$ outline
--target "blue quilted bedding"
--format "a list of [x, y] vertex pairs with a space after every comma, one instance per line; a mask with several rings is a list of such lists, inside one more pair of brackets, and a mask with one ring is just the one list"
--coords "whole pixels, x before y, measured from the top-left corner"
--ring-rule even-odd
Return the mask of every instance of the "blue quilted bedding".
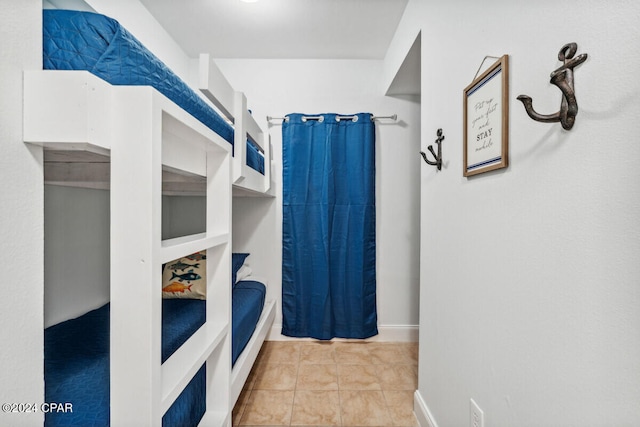
[[[46, 413], [45, 418], [45, 426], [79, 426], [86, 427], [109, 426], [109, 303], [78, 318], [69, 320], [45, 329], [45, 402], [69, 402], [73, 404], [73, 413]], [[204, 323], [205, 316], [204, 301], [198, 300], [163, 300], [162, 357], [163, 362]], [[163, 421], [163, 426], [196, 426], [205, 412], [205, 400], [206, 378], [204, 365], [165, 415]]]
[[246, 146], [247, 150], [246, 157], [246, 164], [263, 175], [264, 175], [264, 157], [255, 145], [248, 140]]
[[246, 346], [254, 331], [264, 306], [266, 291], [265, 285], [256, 281], [240, 281], [232, 288], [232, 363], [234, 364]]
[[45, 413], [45, 426], [105, 426], [109, 424], [109, 306], [105, 305], [82, 316], [45, 329], [45, 402], [69, 402], [73, 404], [73, 413]]
[[[46, 413], [45, 418], [45, 427], [64, 426], [101, 427], [109, 425], [109, 303], [78, 318], [69, 320], [45, 329], [45, 402], [69, 402], [73, 404], [73, 413]], [[169, 358], [205, 321], [205, 300], [163, 299], [162, 332], [162, 363]], [[266, 289], [262, 283], [251, 281], [242, 281], [234, 286], [232, 293], [232, 363], [235, 363], [254, 331], [264, 305]], [[205, 411], [206, 369], [204, 365], [163, 417], [163, 426], [197, 426]]]
[[[103, 15], [87, 12], [51, 9], [44, 9], [43, 14], [43, 63], [45, 69], [68, 70], [86, 70], [114, 85], [145, 85], [152, 86], [233, 145], [234, 129], [182, 80], [115, 20]], [[247, 165], [264, 174], [264, 157], [259, 155], [248, 157]], [[251, 142], [247, 141], [247, 149], [256, 151]]]

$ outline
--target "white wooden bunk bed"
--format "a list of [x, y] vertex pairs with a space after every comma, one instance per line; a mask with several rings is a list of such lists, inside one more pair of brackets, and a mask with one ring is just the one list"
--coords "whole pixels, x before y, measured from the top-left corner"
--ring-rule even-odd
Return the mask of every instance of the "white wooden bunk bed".
[[[157, 90], [149, 86], [113, 85], [87, 71], [65, 70], [25, 71], [24, 80], [24, 141], [42, 146], [45, 151], [45, 183], [110, 189], [110, 305], [108, 340], [108, 400], [106, 409], [111, 425], [171, 425], [171, 419], [163, 419], [183, 396], [204, 398], [206, 407], [199, 426], [230, 426], [232, 409], [275, 316], [275, 301], [265, 301], [254, 332], [232, 369], [231, 352], [231, 231], [233, 186], [255, 194], [266, 193], [271, 185], [270, 147], [265, 145], [265, 175], [254, 176], [233, 160], [230, 143]], [[206, 295], [204, 323], [169, 356], [163, 354], [163, 326], [162, 271], [164, 263], [206, 250]], [[169, 194], [206, 194], [206, 229], [204, 233], [167, 240], [161, 240], [162, 193]], [[223, 111], [235, 111], [235, 129], [237, 154], [242, 154], [246, 137], [259, 144], [263, 143], [262, 133], [246, 110], [244, 94], [235, 93], [226, 79], [210, 79], [202, 90]], [[196, 377], [203, 378], [205, 394], [191, 393], [191, 386]], [[222, 74], [208, 60], [209, 73]]]

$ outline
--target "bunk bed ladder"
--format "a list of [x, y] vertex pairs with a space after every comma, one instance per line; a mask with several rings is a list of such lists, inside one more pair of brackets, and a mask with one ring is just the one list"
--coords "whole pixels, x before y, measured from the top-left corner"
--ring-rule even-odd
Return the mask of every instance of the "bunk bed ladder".
[[[206, 412], [201, 425], [230, 426], [229, 402], [231, 344], [230, 340], [231, 174], [229, 149], [205, 137], [206, 133], [192, 123], [185, 113], [149, 87], [119, 87], [113, 93], [111, 164], [111, 355], [110, 363], [111, 387], [111, 425], [161, 426], [164, 414], [205, 361], [207, 381]], [[161, 364], [162, 264], [173, 259], [207, 249], [207, 286], [206, 323], [175, 352], [165, 363]], [[207, 176], [207, 210], [206, 233], [162, 241], [162, 167]], [[170, 156], [166, 153], [176, 153], [176, 145], [187, 143], [182, 156]]]

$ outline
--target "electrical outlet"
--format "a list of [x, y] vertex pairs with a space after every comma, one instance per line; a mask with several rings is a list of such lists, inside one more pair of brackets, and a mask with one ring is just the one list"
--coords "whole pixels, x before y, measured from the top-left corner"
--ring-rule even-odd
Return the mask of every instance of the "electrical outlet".
[[470, 424], [469, 422], [470, 427], [484, 427], [484, 414], [477, 404], [473, 399], [470, 399]]

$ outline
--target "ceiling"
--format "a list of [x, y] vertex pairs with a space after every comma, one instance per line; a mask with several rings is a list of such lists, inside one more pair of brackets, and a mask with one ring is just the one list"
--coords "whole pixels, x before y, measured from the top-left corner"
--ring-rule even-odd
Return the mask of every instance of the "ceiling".
[[239, 0], [140, 0], [143, 4], [185, 51], [190, 57], [196, 57], [201, 53], [209, 53], [215, 58], [266, 58], [289, 59], [383, 59], [406, 6], [408, 0], [260, 0], [254, 3], [246, 3]]

